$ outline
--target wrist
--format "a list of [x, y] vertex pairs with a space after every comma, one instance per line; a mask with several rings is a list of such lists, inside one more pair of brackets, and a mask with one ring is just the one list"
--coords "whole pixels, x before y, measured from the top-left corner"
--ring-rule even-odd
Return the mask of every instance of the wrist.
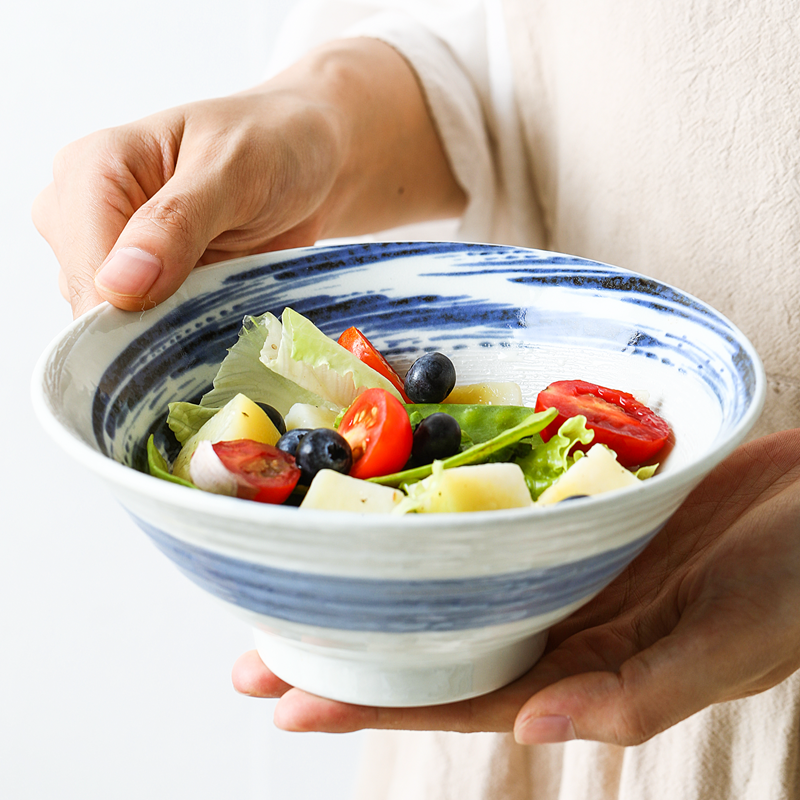
[[289, 89], [302, 101], [307, 119], [313, 119], [315, 145], [305, 157], [324, 160], [330, 170], [331, 188], [320, 210], [321, 237], [357, 235], [424, 220], [457, 216], [464, 210], [465, 195], [453, 176], [415, 74], [402, 56], [387, 44], [367, 37], [333, 41], [310, 53], [272, 81], [272, 87]]

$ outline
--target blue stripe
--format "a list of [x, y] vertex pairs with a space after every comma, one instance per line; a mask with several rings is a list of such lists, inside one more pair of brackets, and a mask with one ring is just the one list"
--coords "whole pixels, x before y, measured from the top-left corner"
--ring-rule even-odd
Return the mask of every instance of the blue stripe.
[[392, 633], [435, 632], [457, 631], [514, 622], [555, 611], [598, 591], [614, 578], [645, 546], [657, 530], [617, 549], [569, 564], [503, 575], [445, 580], [381, 580], [326, 576], [279, 569], [250, 563], [202, 549], [179, 540], [131, 514], [136, 522], [187, 577], [203, 589], [223, 600], [252, 612], [291, 622], [325, 628]]

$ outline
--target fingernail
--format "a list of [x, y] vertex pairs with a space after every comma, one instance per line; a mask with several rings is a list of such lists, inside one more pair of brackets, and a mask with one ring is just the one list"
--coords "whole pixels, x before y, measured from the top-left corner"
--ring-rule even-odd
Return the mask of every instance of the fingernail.
[[95, 277], [95, 282], [100, 290], [122, 296], [143, 297], [155, 283], [162, 271], [162, 263], [157, 257], [138, 248], [126, 247], [117, 251], [101, 267]]
[[515, 731], [515, 736], [517, 743], [525, 745], [564, 742], [577, 739], [572, 721], [569, 717], [557, 715], [531, 717], [519, 725]]

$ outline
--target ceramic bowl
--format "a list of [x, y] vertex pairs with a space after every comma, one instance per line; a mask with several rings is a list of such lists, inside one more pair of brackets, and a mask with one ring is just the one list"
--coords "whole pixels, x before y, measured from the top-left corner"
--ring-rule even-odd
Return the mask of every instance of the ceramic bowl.
[[[146, 313], [127, 313], [102, 305], [69, 326], [45, 351], [35, 372], [33, 394], [39, 417], [56, 442], [104, 482], [145, 533], [185, 575], [251, 624], [263, 661], [283, 680], [324, 697], [368, 705], [405, 706], [451, 702], [494, 690], [526, 672], [542, 653], [548, 629], [597, 594], [643, 549], [697, 483], [744, 438], [760, 412], [766, 388], [762, 365], [748, 340], [718, 312], [681, 291], [615, 267], [549, 252], [462, 243], [384, 243], [328, 246], [255, 256], [197, 269], [173, 298]], [[151, 431], [162, 432], [167, 402], [195, 398], [207, 390], [226, 349], [234, 343], [244, 315], [282, 311], [288, 304], [333, 337], [356, 324], [401, 370], [432, 347], [452, 357], [461, 382], [516, 380], [530, 403], [550, 381], [576, 378], [649, 395], [650, 403], [672, 426], [675, 444], [657, 475], [638, 486], [578, 502], [525, 510], [381, 517], [262, 505], [170, 484], [144, 474], [144, 444]]]

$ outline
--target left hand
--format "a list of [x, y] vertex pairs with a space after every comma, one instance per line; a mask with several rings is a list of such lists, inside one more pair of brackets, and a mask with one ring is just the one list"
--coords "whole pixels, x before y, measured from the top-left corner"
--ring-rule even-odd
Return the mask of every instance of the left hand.
[[772, 688], [800, 668], [800, 476], [800, 428], [767, 436], [740, 447], [701, 483], [641, 555], [596, 598], [552, 629], [545, 655], [525, 676], [496, 692], [464, 702], [421, 708], [382, 709], [339, 703], [307, 694], [280, 681], [263, 665], [255, 651], [243, 655], [233, 668], [233, 683], [238, 692], [260, 697], [280, 697], [274, 716], [276, 725], [285, 730], [343, 732], [366, 728], [472, 731], [513, 731], [519, 743], [530, 744], [579, 738], [624, 745], [637, 745], [710, 705], [746, 697]]

